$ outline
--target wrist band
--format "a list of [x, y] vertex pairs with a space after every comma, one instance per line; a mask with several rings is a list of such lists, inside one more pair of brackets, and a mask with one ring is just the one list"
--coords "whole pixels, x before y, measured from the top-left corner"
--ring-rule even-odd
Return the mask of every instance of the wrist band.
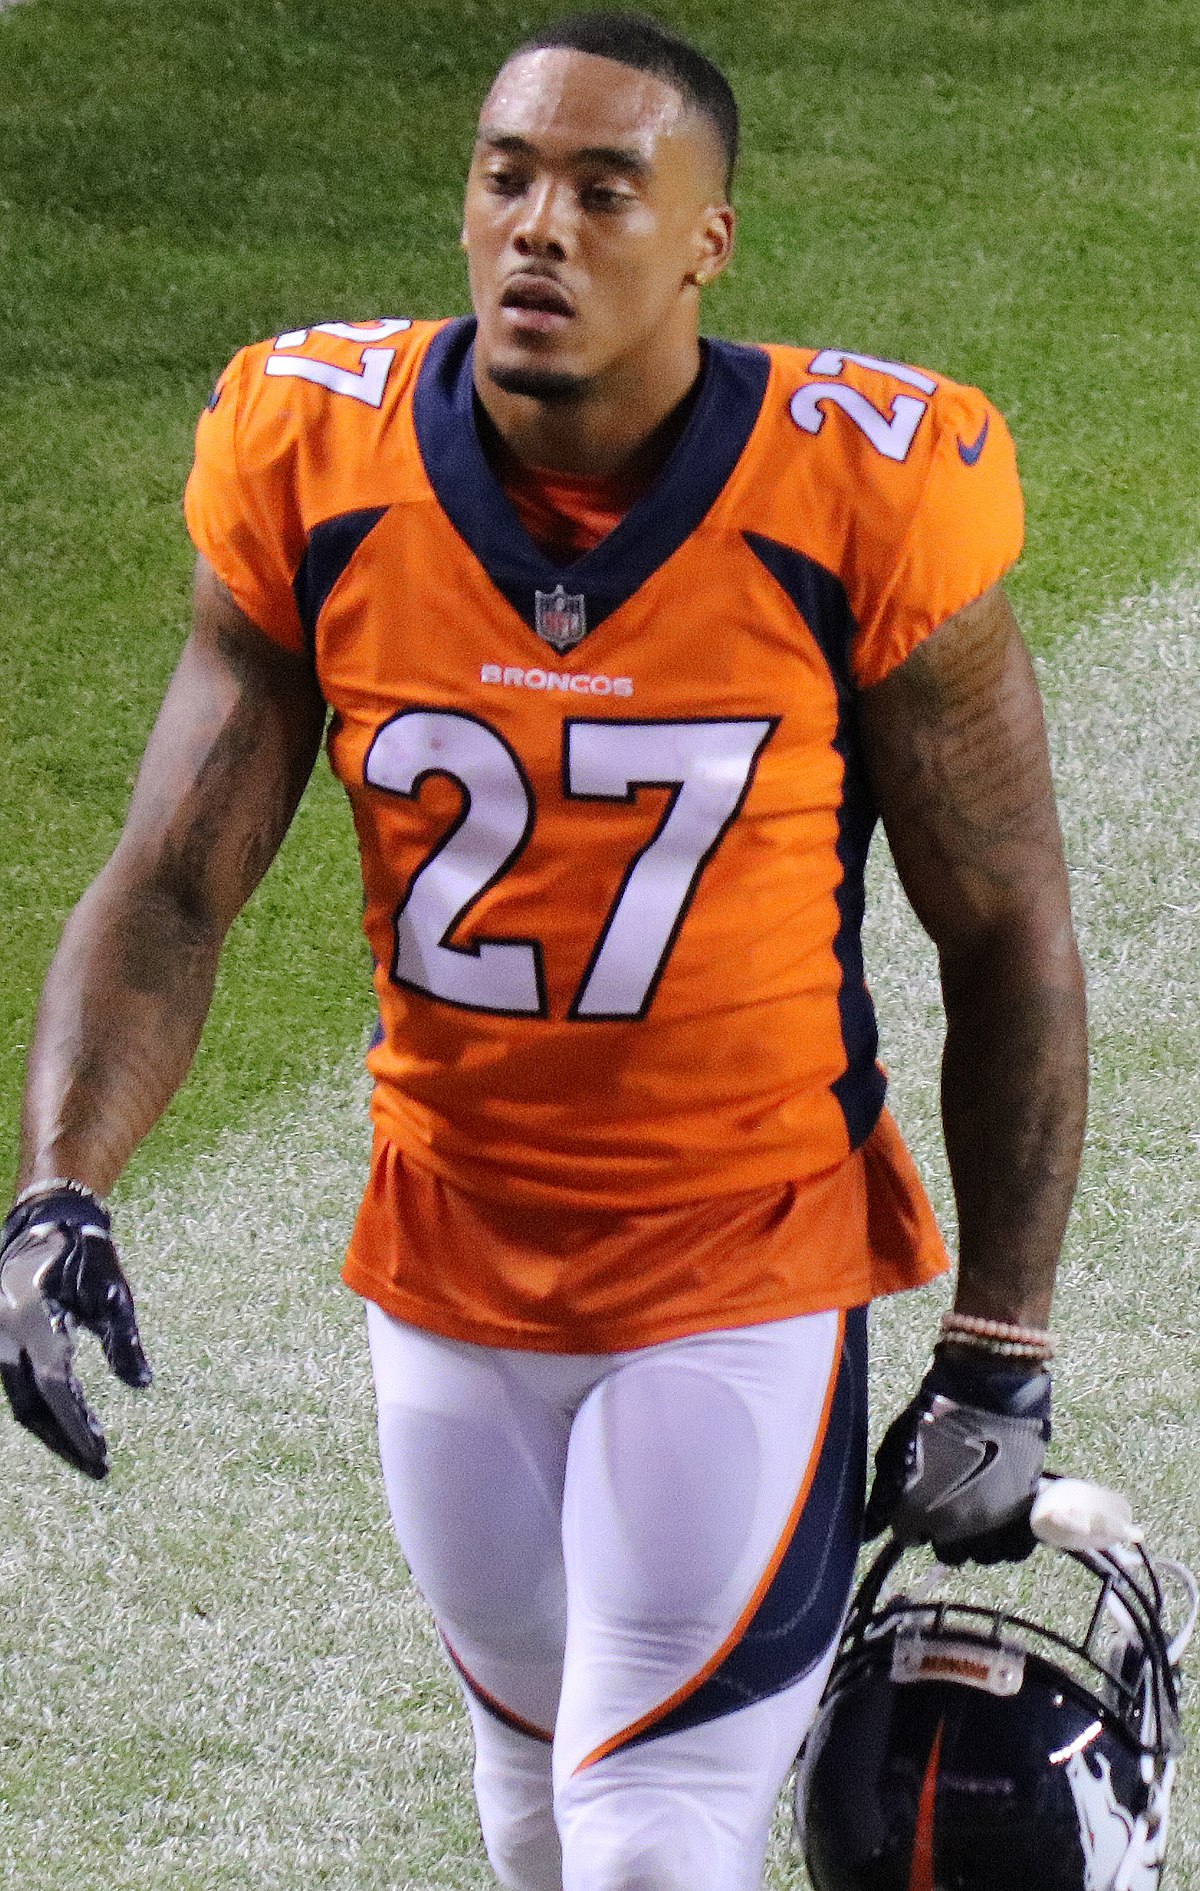
[[993, 1340], [982, 1336], [951, 1334], [939, 1339], [935, 1351], [948, 1347], [982, 1353], [994, 1358], [1011, 1359], [1016, 1362], [1034, 1364], [1048, 1364], [1053, 1357], [1053, 1350], [1043, 1346], [1024, 1345], [1019, 1343]]
[[984, 1351], [997, 1356], [1048, 1362], [1055, 1356], [1056, 1348], [1052, 1335], [1045, 1329], [950, 1311], [942, 1315], [938, 1339], [974, 1350]]
[[53, 1177], [31, 1183], [19, 1193], [12, 1205], [14, 1211], [41, 1197], [63, 1192], [68, 1192], [97, 1207], [103, 1215], [108, 1213], [106, 1204], [91, 1188], [75, 1179], [63, 1177]]

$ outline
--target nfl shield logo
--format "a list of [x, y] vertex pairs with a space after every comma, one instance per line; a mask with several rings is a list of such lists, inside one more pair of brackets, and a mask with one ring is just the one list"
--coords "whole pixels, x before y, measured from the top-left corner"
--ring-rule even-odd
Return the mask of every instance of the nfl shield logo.
[[566, 593], [560, 583], [552, 593], [535, 591], [535, 627], [539, 635], [559, 651], [565, 651], [575, 646], [584, 637], [587, 627], [584, 595]]

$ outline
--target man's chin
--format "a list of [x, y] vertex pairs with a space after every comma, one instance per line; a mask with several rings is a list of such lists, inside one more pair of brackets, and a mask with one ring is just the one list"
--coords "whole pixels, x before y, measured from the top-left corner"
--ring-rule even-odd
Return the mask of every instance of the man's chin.
[[487, 379], [502, 391], [547, 403], [563, 404], [582, 399], [590, 387], [590, 377], [551, 366], [527, 362], [489, 362], [486, 367]]

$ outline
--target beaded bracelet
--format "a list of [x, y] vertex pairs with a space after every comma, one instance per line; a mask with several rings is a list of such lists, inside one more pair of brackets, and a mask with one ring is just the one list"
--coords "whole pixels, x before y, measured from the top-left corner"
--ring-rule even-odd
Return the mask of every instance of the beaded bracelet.
[[996, 1341], [980, 1336], [952, 1334], [937, 1341], [937, 1350], [946, 1347], [983, 1353], [992, 1358], [1003, 1358], [1031, 1364], [1048, 1364], [1054, 1355], [1045, 1348], [1011, 1342]]
[[970, 1349], [983, 1351], [1002, 1357], [1047, 1361], [1055, 1357], [1056, 1345], [1051, 1333], [1043, 1329], [951, 1311], [941, 1317], [939, 1338]]

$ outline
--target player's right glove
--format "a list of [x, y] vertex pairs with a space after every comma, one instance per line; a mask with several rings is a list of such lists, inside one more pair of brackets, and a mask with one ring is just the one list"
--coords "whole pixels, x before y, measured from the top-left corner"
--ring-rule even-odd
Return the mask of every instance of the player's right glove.
[[112, 1242], [109, 1216], [100, 1201], [81, 1185], [57, 1186], [19, 1200], [0, 1230], [0, 1376], [15, 1417], [53, 1451], [96, 1480], [108, 1475], [108, 1455], [104, 1433], [73, 1370], [76, 1324], [82, 1324], [97, 1335], [115, 1375], [133, 1388], [149, 1385], [152, 1375], [140, 1343], [132, 1296]]
[[876, 1473], [864, 1519], [864, 1536], [869, 1539], [889, 1526], [903, 1543], [929, 1542], [942, 1563], [1018, 1561], [1030, 1554], [1036, 1543], [1028, 1521], [1051, 1432], [1051, 1380], [1043, 1366], [1025, 1368], [940, 1348], [915, 1397], [888, 1429], [875, 1456]]

